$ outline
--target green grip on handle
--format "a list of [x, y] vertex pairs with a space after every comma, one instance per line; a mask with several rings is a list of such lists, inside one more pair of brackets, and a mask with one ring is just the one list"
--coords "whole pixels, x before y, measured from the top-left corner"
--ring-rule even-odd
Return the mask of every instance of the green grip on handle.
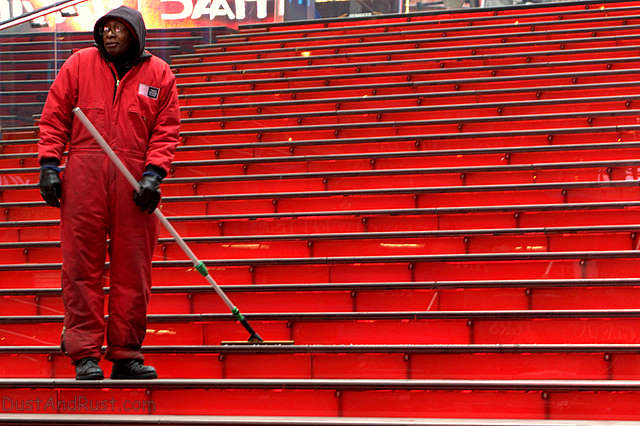
[[238, 308], [234, 306], [232, 310], [233, 315], [240, 321], [242, 321], [245, 319], [244, 317], [240, 312]]
[[203, 276], [206, 277], [209, 275], [208, 272], [206, 265], [201, 261], [199, 263], [195, 265], [195, 269]]

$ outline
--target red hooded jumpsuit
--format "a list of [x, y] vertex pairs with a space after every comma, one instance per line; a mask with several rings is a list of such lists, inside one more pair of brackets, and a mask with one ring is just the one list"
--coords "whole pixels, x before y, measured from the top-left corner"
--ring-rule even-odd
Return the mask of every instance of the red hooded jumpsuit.
[[74, 107], [79, 106], [138, 180], [147, 165], [153, 165], [167, 171], [173, 158], [179, 135], [179, 113], [175, 77], [166, 62], [144, 51], [145, 30], [142, 16], [133, 9], [119, 8], [97, 21], [94, 33], [97, 44], [103, 42], [96, 29], [108, 18], [117, 17], [128, 22], [140, 41], [139, 62], [118, 82], [113, 64], [107, 62], [97, 47], [82, 49], [71, 56], [62, 67], [49, 92], [40, 122], [39, 159], [61, 159], [65, 145], [69, 139], [69, 154], [63, 176], [61, 205], [62, 285], [65, 312], [63, 338], [63, 348], [73, 361], [88, 357], [100, 358], [105, 332], [103, 282], [108, 237], [110, 285], [107, 332], [107, 360], [143, 359], [140, 349], [146, 332], [146, 320], [151, 282], [151, 262], [157, 235], [157, 220], [154, 215], [142, 211], [133, 201], [133, 189], [102, 151], [93, 138], [71, 112]]

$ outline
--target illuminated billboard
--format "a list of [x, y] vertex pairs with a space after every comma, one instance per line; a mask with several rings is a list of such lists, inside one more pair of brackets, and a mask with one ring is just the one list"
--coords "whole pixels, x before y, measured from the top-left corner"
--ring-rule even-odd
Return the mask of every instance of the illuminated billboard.
[[[87, 1], [35, 20], [29, 30], [40, 28], [45, 31], [92, 31], [95, 21], [110, 10], [123, 5], [137, 9], [143, 14], [147, 28], [154, 29], [223, 26], [236, 28], [240, 24], [267, 23], [281, 20], [282, 13], [276, 13], [276, 0], [116, 0], [112, 1]], [[0, 22], [23, 15], [37, 9], [51, 5], [57, 0], [0, 0]]]

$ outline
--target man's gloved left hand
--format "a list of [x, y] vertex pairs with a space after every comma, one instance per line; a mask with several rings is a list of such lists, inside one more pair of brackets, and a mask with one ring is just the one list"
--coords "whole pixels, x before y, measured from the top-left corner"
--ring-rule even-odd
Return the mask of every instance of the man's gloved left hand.
[[161, 198], [161, 193], [159, 188], [163, 178], [167, 174], [160, 168], [149, 164], [143, 174], [143, 176], [138, 183], [141, 189], [138, 192], [134, 191], [133, 197], [136, 204], [144, 211], [151, 213], [155, 210], [159, 203]]

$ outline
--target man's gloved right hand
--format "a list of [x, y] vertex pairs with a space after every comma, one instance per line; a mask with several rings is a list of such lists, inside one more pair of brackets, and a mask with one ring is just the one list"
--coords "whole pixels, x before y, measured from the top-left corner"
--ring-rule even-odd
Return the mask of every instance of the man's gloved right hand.
[[39, 187], [41, 195], [44, 200], [49, 206], [60, 207], [60, 203], [59, 199], [61, 198], [62, 192], [61, 180], [59, 176], [60, 170], [58, 166], [59, 162], [54, 159], [43, 159], [41, 162], [39, 183]]
[[134, 191], [134, 202], [139, 206], [142, 211], [147, 211], [150, 215], [156, 209], [161, 199], [160, 185], [166, 173], [165, 171], [153, 165], [146, 166], [146, 168], [141, 179], [138, 183], [140, 188], [139, 191]]

